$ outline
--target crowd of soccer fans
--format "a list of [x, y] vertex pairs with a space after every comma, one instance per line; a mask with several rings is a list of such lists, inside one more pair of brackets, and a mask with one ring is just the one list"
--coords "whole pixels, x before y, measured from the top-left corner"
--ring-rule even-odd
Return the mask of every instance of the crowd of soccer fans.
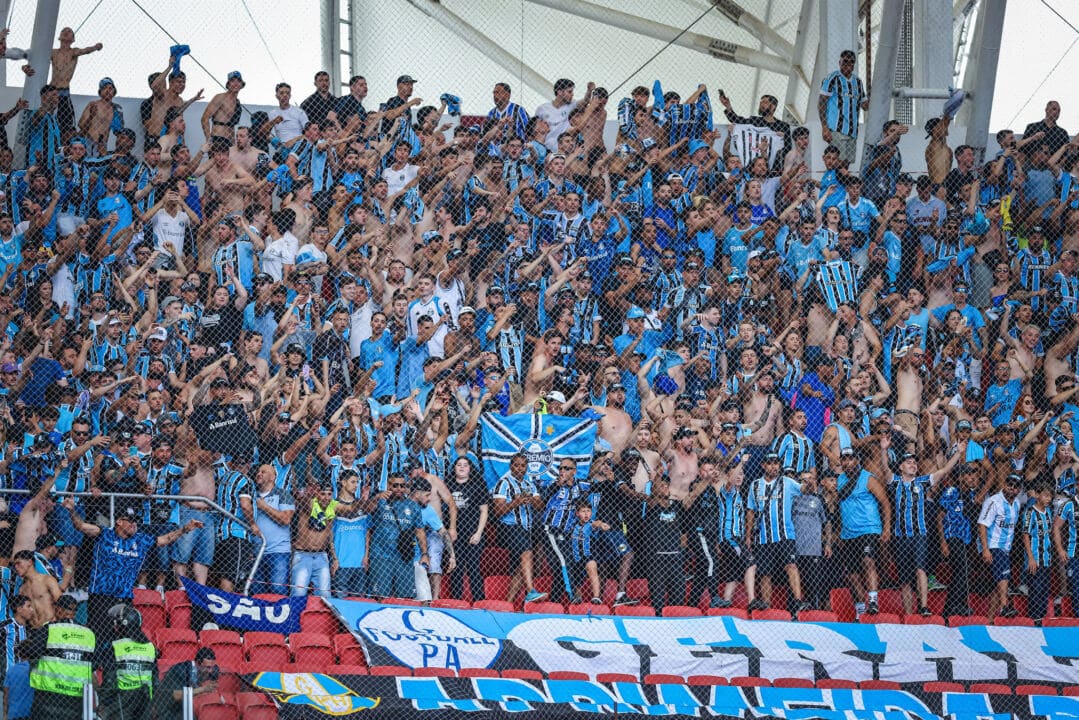
[[[1001, 129], [995, 156], [948, 143], [952, 109], [926, 123], [925, 175], [907, 174], [899, 143], [909, 127], [891, 120], [858, 153], [859, 114], [868, 102], [848, 51], [820, 89], [820, 133], [779, 120], [777, 98], [763, 95], [755, 114], [741, 117], [721, 90], [653, 86], [614, 99], [602, 88], [558, 79], [552, 100], [530, 111], [513, 102], [510, 85], [494, 85], [491, 111], [473, 120], [460, 114], [487, 103], [442, 92], [437, 107], [413, 96], [422, 81], [402, 74], [386, 102], [367, 100], [368, 79], [356, 75], [338, 98], [323, 71], [302, 103], [282, 81], [269, 113], [243, 106], [243, 73], [232, 71], [198, 117], [181, 68], [182, 46], [152, 76], [138, 118], [124, 117], [112, 79], [100, 79], [98, 100], [73, 108], [68, 87], [82, 49], [65, 28], [37, 106], [15, 106], [26, 155], [0, 148], [0, 413], [5, 511], [0, 524], [4, 612], [35, 628], [51, 622], [61, 593], [89, 603], [91, 627], [138, 585], [169, 590], [181, 575], [234, 592], [480, 600], [491, 572], [511, 577], [503, 597], [601, 604], [613, 579], [613, 603], [770, 607], [782, 593], [791, 612], [829, 607], [833, 588], [848, 588], [859, 612], [878, 613], [880, 588], [900, 587], [905, 612], [930, 614], [930, 591], [947, 586], [944, 615], [971, 614], [971, 594], [986, 596], [988, 617], [1024, 612], [1039, 620], [1079, 590], [1075, 494], [1079, 292], [1079, 142], [1059, 126], [1057, 101], [1020, 135]], [[502, 478], [484, 474], [480, 427], [486, 417], [521, 413], [591, 418], [599, 428], [590, 464], [559, 457], [541, 482], [524, 453], [512, 458]], [[188, 121], [201, 122], [205, 145], [185, 143]]]

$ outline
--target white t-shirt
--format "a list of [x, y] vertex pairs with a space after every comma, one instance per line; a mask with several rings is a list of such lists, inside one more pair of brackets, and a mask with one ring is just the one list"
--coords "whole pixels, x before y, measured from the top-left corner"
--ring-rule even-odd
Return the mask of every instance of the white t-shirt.
[[392, 167], [388, 167], [384, 169], [381, 176], [387, 183], [387, 192], [390, 197], [399, 192], [401, 189], [415, 178], [418, 172], [418, 167], [407, 163], [403, 168], [399, 170]]
[[569, 115], [576, 106], [576, 103], [569, 103], [560, 107], [556, 107], [549, 101], [537, 107], [534, 115], [544, 120], [549, 126], [549, 131], [543, 143], [551, 152], [558, 152], [558, 137], [569, 128]]
[[287, 142], [302, 134], [304, 125], [308, 122], [308, 116], [300, 107], [290, 105], [287, 109], [276, 108], [267, 113], [270, 121], [282, 116], [283, 121], [273, 127], [273, 135], [283, 142]]
[[178, 207], [176, 216], [170, 215], [163, 207], [152, 218], [150, 224], [153, 231], [155, 243], [155, 249], [171, 256], [172, 253], [165, 244], [169, 240], [179, 252], [183, 252], [185, 235], [189, 222], [188, 215]]
[[294, 265], [299, 246], [298, 239], [290, 232], [286, 232], [282, 237], [270, 243], [263, 252], [261, 269], [268, 274], [277, 282], [283, 281], [283, 270], [285, 265]]

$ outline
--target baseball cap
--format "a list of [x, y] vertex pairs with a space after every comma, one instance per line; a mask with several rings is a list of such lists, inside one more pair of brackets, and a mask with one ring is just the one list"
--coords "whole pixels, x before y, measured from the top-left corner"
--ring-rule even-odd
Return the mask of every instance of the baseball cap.
[[210, 384], [210, 388], [225, 387], [231, 387], [229, 382], [226, 378], [220, 377], [216, 377]]
[[640, 307], [636, 306], [632, 306], [628, 311], [626, 315], [626, 320], [640, 319], [645, 317], [645, 313]]
[[235, 70], [228, 73], [226, 83], [233, 79], [237, 79], [241, 81], [243, 87], [247, 84], [243, 79], [241, 72], [237, 70]]
[[692, 155], [699, 150], [708, 148], [709, 147], [707, 143], [701, 140], [694, 139], [689, 141], [687, 150], [689, 155]]
[[521, 290], [522, 292], [527, 291], [534, 291], [538, 292], [540, 288], [539, 283], [534, 281], [530, 281], [523, 286]]
[[566, 402], [565, 396], [562, 392], [558, 391], [551, 391], [546, 395], [546, 399], [549, 401], [564, 403]]
[[924, 129], [926, 133], [926, 138], [930, 137], [937, 124], [940, 122], [941, 118], [935, 117], [927, 120], [924, 125]]
[[113, 80], [109, 77], [103, 77], [99, 82], [99, 91], [105, 87], [111, 85], [115, 90], [116, 86]]
[[733, 272], [727, 276], [727, 283], [739, 283], [744, 282], [745, 278], [743, 275], [737, 272]]
[[676, 440], [686, 437], [696, 437], [696, 432], [689, 428], [684, 426], [677, 429], [674, 434], [673, 438]]
[[969, 293], [969, 286], [964, 282], [957, 282], [953, 287], [953, 292]]
[[[194, 283], [188, 282], [183, 282], [180, 287], [181, 292], [197, 291], [198, 287]], [[255, 278], [257, 282], [262, 274], [261, 274]]]
[[840, 455], [843, 456], [854, 456], [855, 452], [854, 448], [850, 447], [846, 447], [841, 450]]
[[459, 312], [459, 316], [466, 314], [476, 315], [476, 311], [473, 307], [469, 306], [463, 306]]
[[657, 142], [652, 138], [645, 138], [641, 143], [642, 150], [648, 150], [657, 146]]
[[[267, 273], [261, 272], [254, 276], [253, 281], [254, 284], [267, 283], [273, 283], [274, 281], [273, 277]], [[197, 289], [192, 285], [191, 289]], [[182, 291], [183, 290], [183, 286], [181, 286]]]
[[673, 172], [668, 174], [666, 179], [669, 181], [673, 181], [676, 180], [680, 182], [684, 182], [684, 177], [679, 173]]
[[110, 319], [108, 324], [111, 326], [114, 325], [118, 325], [122, 324], [122, 322], [118, 317], [114, 317]]
[[303, 346], [299, 343], [293, 343], [289, 344], [286, 348], [286, 354], [290, 353], [294, 353], [305, 354]]
[[7, 373], [17, 373], [19, 370], [18, 366], [14, 363], [8, 362], [0, 365], [0, 372]]
[[453, 248], [447, 253], [446, 260], [453, 260], [464, 256], [464, 251], [459, 248]]
[[683, 270], [699, 270], [700, 266], [698, 262], [692, 261], [688, 261], [683, 265]]
[[174, 295], [170, 295], [165, 298], [161, 304], [162, 308], [166, 307], [172, 303], [177, 302], [182, 302], [180, 298]]
[[34, 438], [33, 446], [43, 446], [47, 445], [56, 447], [56, 443], [50, 433], [38, 433]]
[[620, 382], [616, 382], [608, 386], [608, 392], [612, 392], [619, 391], [625, 392], [626, 390], [625, 386]]
[[956, 425], [956, 430], [972, 430], [972, 424], [967, 420], [960, 420]]
[[167, 340], [167, 331], [163, 328], [157, 328], [148, 336], [148, 340], [156, 340], [163, 341]]
[[912, 459], [917, 459], [916, 455], [912, 453], [904, 453], [901, 457], [901, 462]]
[[63, 546], [63, 541], [58, 538], [54, 533], [48, 533], [41, 536], [36, 540], [35, 547], [37, 551], [39, 551], [52, 546]]
[[775, 452], [769, 452], [765, 454], [763, 459], [765, 462], [772, 461], [779, 462], [780, 458], [779, 454]]
[[136, 508], [128, 504], [127, 506], [119, 509], [116, 517], [119, 519], [124, 519], [130, 522], [138, 523], [140, 519], [139, 514]]
[[291, 421], [291, 414], [286, 411], [278, 414], [276, 418], [280, 421]]
[[1007, 476], [1005, 481], [1005, 485], [1011, 485], [1020, 486], [1024, 483], [1022, 477], [1017, 474], [1012, 473]]
[[414, 83], [418, 81], [410, 75], [406, 74], [399, 76], [396, 80], [396, 84], [409, 83]]
[[504, 295], [505, 294], [504, 290], [501, 286], [495, 285], [491, 285], [487, 290], [487, 295], [489, 296], [493, 294]]
[[848, 407], [855, 407], [855, 402], [848, 398], [844, 398], [837, 404], [837, 409], [844, 409]]

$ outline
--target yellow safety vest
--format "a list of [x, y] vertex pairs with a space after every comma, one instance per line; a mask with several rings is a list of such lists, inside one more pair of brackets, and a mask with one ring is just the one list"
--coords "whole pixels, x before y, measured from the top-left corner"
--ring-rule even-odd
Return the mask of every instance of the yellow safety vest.
[[77, 697], [82, 697], [84, 687], [92, 682], [92, 667], [91, 658], [96, 648], [96, 639], [94, 633], [84, 626], [73, 623], [53, 623], [48, 625], [48, 633], [45, 653], [37, 660], [30, 672], [30, 685], [35, 690]]
[[156, 657], [155, 647], [149, 642], [139, 642], [129, 639], [119, 639], [112, 642], [116, 664], [116, 676], [117, 688], [122, 691], [138, 690], [143, 688], [151, 689], [153, 681]]

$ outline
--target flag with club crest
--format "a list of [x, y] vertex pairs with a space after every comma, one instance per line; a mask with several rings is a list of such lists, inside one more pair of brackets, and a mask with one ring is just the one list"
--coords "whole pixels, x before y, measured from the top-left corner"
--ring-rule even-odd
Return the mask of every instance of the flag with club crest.
[[577, 478], [583, 479], [588, 477], [597, 431], [596, 420], [543, 414], [519, 414], [504, 416], [486, 412], [482, 417], [482, 460], [485, 479], [489, 488], [493, 489], [499, 478], [509, 471], [509, 460], [517, 453], [523, 453], [528, 460], [527, 476], [538, 487], [544, 487], [553, 482], [557, 474], [557, 463], [563, 459], [573, 459], [577, 464]]

